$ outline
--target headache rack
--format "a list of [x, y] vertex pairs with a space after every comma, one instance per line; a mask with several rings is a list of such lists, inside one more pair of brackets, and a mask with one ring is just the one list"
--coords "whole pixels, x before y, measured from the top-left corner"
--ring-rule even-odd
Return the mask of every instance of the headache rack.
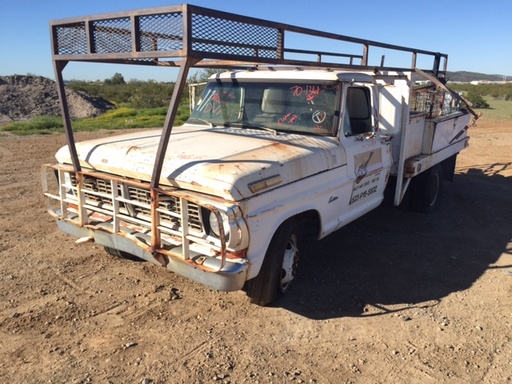
[[[436, 78], [445, 78], [448, 56], [441, 53], [393, 45], [243, 16], [185, 4], [181, 5], [71, 18], [50, 22], [53, 59], [65, 129], [73, 166], [77, 173], [81, 170], [75, 146], [62, 73], [69, 61], [113, 63], [159, 66], [180, 67], [164, 125], [152, 175], [151, 188], [158, 187], [164, 157], [181, 96], [191, 67], [245, 68], [264, 65], [369, 70], [400, 70], [414, 71], [420, 58], [426, 57], [431, 64], [430, 68], [422, 69]], [[400, 54], [410, 54], [410, 66], [400, 67], [385, 67], [383, 55], [377, 64], [371, 65], [370, 55], [374, 50], [380, 53], [389, 51]], [[314, 46], [327, 43], [340, 50], [322, 51], [311, 49], [297, 49], [287, 45], [293, 35], [305, 36], [301, 43], [315, 38]]]

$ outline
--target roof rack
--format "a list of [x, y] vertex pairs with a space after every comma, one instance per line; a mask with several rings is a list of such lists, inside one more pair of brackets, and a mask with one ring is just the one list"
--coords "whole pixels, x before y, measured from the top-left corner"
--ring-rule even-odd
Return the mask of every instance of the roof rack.
[[[376, 68], [369, 65], [369, 53], [372, 48], [381, 48], [387, 50], [411, 53], [411, 65], [404, 68], [415, 69], [418, 54], [433, 57], [432, 67], [426, 70], [437, 74], [447, 69], [440, 67], [442, 57], [447, 61], [447, 54], [388, 44], [248, 17], [185, 4], [180, 5], [65, 19], [50, 22], [53, 46], [53, 59], [60, 61], [87, 61], [166, 66], [178, 66], [182, 58], [193, 57], [201, 60], [195, 66], [236, 66], [259, 63], [277, 65], [307, 66], [341, 68]], [[358, 49], [360, 53], [329, 52], [286, 47], [287, 35], [294, 33], [320, 38], [332, 46], [340, 42], [353, 44], [352, 50]]]
[[[180, 68], [163, 130], [152, 178], [152, 186], [157, 187], [169, 138], [181, 95], [190, 67], [210, 67], [231, 68], [250, 67], [262, 65], [370, 70], [387, 70], [414, 71], [417, 65], [418, 55], [423, 55], [432, 60], [431, 68], [422, 69], [437, 78], [445, 76], [448, 56], [441, 53], [393, 45], [243, 16], [190, 5], [179, 5], [63, 19], [50, 22], [53, 60], [66, 133], [74, 168], [78, 172], [80, 167], [74, 141], [64, 87], [62, 72], [69, 61], [115, 63], [176, 67]], [[398, 67], [385, 67], [383, 57], [379, 65], [370, 65], [369, 58], [374, 49], [411, 54], [410, 66]], [[319, 45], [348, 48], [349, 52], [325, 51], [292, 48], [287, 45], [288, 39], [295, 34], [303, 35], [305, 40], [315, 39]]]

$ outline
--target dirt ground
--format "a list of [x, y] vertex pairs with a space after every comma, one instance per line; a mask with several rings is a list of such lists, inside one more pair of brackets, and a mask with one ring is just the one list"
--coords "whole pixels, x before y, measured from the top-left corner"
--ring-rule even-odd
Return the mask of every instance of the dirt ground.
[[[461, 153], [454, 182], [445, 184], [441, 210], [431, 215], [411, 213], [385, 205], [319, 243], [313, 256], [301, 262], [302, 274], [290, 293], [273, 307], [252, 306], [243, 292], [226, 293], [213, 291], [151, 264], [113, 258], [92, 244], [75, 245], [75, 239], [60, 233], [44, 208], [40, 184], [40, 164], [52, 161], [55, 150], [66, 142], [64, 135], [0, 137], [0, 382], [7, 383], [443, 383], [512, 383], [512, 122], [485, 121], [485, 116], [471, 132], [471, 148]], [[99, 133], [80, 133], [78, 139], [93, 137]]]

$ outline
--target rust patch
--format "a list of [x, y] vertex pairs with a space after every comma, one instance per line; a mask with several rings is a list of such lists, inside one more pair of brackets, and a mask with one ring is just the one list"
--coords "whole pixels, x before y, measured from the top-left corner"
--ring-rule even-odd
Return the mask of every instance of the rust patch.
[[153, 255], [154, 259], [160, 263], [163, 267], [165, 267], [167, 266], [169, 262], [168, 257], [160, 253], [156, 252], [157, 253], [153, 253]]

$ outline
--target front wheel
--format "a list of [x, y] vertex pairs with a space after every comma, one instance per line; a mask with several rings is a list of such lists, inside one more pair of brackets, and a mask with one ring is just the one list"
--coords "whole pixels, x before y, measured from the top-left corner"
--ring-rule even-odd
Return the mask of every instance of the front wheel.
[[297, 274], [299, 257], [300, 239], [300, 226], [294, 221], [287, 221], [281, 225], [274, 235], [268, 249], [258, 276], [248, 281], [246, 286], [247, 294], [250, 298], [252, 303], [263, 306], [273, 302], [282, 296], [289, 290], [291, 285]]
[[132, 254], [128, 253], [124, 251], [121, 251], [117, 249], [105, 246], [104, 248], [107, 253], [112, 256], [133, 261], [139, 261], [137, 262], [146, 261]]

